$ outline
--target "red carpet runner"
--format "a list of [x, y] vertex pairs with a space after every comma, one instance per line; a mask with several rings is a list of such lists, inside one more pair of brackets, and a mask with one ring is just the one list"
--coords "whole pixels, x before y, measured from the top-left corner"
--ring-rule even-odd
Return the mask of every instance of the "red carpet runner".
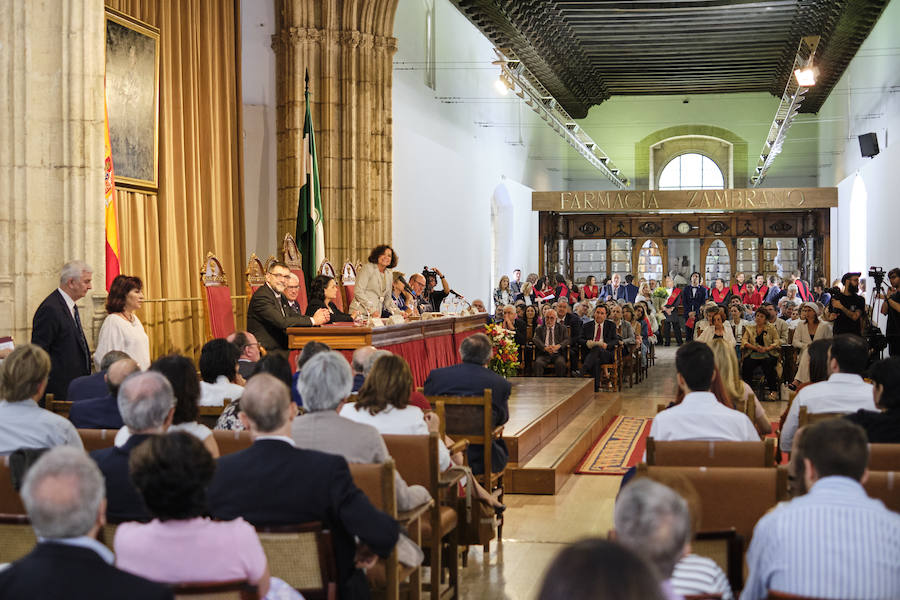
[[629, 468], [638, 464], [643, 456], [652, 419], [648, 418], [617, 416], [610, 425], [606, 428], [580, 465], [576, 473], [585, 474], [623, 475]]

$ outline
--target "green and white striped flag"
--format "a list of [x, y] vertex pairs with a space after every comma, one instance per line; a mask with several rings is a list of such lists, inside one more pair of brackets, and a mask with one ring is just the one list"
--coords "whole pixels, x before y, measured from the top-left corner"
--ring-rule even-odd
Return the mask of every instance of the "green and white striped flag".
[[325, 250], [319, 174], [317, 163], [315, 141], [309, 99], [309, 75], [306, 71], [306, 90], [305, 94], [306, 110], [303, 129], [301, 186], [298, 205], [295, 238], [302, 256], [303, 271], [306, 278], [306, 287], [310, 290], [311, 281], [316, 275], [319, 266], [325, 257]]

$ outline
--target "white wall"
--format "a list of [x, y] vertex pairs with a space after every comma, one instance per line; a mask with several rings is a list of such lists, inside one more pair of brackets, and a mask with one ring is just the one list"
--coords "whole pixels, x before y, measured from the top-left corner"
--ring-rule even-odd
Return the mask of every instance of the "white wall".
[[261, 1], [241, 2], [241, 76], [243, 112], [243, 138], [246, 260], [253, 251], [265, 259], [279, 247], [276, 237], [277, 213], [277, 151], [276, 126], [275, 56], [271, 46], [271, 37], [275, 32], [275, 2]]

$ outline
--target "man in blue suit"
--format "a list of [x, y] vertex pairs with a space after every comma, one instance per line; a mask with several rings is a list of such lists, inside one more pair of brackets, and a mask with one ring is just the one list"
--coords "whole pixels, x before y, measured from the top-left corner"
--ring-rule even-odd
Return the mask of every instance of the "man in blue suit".
[[140, 370], [136, 362], [129, 358], [114, 362], [109, 368], [104, 376], [108, 389], [108, 394], [104, 396], [80, 401], [73, 404], [70, 410], [69, 418], [76, 428], [85, 429], [118, 429], [124, 425], [119, 409], [117, 398], [118, 390], [123, 381], [131, 374]]
[[702, 308], [708, 297], [708, 290], [700, 284], [701, 275], [697, 272], [691, 273], [691, 281], [689, 285], [685, 286], [679, 298], [684, 307], [684, 313], [686, 320], [686, 335], [687, 341], [691, 341], [693, 337], [695, 323], [702, 311]]
[[621, 279], [619, 274], [615, 273], [612, 277], [611, 283], [603, 286], [599, 294], [599, 299], [603, 301], [612, 300], [617, 301], [626, 299], [626, 290], [625, 286], [621, 285]]
[[639, 292], [639, 287], [633, 284], [634, 276], [631, 274], [627, 274], [625, 277], [625, 296], [626, 302], [630, 303], [634, 303]]
[[105, 378], [106, 372], [113, 363], [120, 360], [132, 358], [127, 353], [117, 350], [111, 350], [104, 355], [101, 360], [99, 372], [89, 375], [81, 376], [73, 379], [69, 385], [66, 400], [74, 402], [101, 397], [105, 395], [108, 390], [107, 383]]
[[[459, 350], [462, 361], [460, 364], [432, 370], [423, 386], [425, 395], [471, 396], [483, 394], [485, 389], [492, 389], [492, 425], [496, 427], [505, 423], [509, 417], [508, 401], [511, 391], [511, 384], [503, 377], [485, 368], [491, 359], [492, 349], [490, 339], [484, 334], [479, 333], [469, 336], [461, 342]], [[494, 472], [501, 472], [508, 461], [508, 450], [502, 438], [492, 441], [491, 467]], [[483, 472], [483, 454], [484, 450], [482, 445], [470, 445], [468, 449], [468, 460], [473, 472], [479, 474]]]

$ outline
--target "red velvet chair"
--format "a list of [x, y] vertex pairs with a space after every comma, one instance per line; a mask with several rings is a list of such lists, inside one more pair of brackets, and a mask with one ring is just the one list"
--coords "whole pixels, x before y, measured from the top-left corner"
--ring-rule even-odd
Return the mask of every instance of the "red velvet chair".
[[319, 269], [319, 274], [324, 275], [336, 280], [338, 287], [338, 294], [335, 300], [335, 304], [339, 310], [344, 311], [344, 304], [340, 287], [340, 281], [337, 276], [333, 266], [327, 258], [321, 262]]
[[299, 279], [300, 288], [297, 300], [302, 312], [305, 313], [308, 303], [307, 291], [304, 272], [302, 266], [302, 256], [292, 235], [286, 234], [283, 242], [282, 251], [283, 261], [288, 267]]
[[227, 278], [219, 260], [209, 251], [206, 258], [201, 271], [201, 281], [203, 289], [204, 303], [206, 310], [206, 330], [209, 338], [224, 338], [235, 331], [234, 312], [231, 297], [231, 291], [227, 283]]
[[341, 281], [344, 292], [343, 293], [346, 304], [349, 307], [352, 302], [354, 297], [355, 285], [357, 277], [357, 268], [348, 260], [344, 265], [342, 269], [342, 274]]

